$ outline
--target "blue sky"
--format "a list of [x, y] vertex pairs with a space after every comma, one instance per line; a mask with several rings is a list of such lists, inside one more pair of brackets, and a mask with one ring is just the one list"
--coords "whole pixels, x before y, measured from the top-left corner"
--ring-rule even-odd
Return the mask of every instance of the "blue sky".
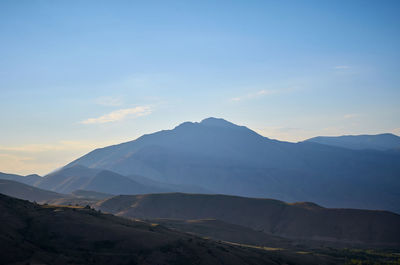
[[25, 174], [32, 173], [44, 174], [63, 165], [95, 148], [134, 139], [143, 134], [173, 127], [184, 121], [197, 121], [210, 116], [221, 117], [238, 124], [245, 125], [267, 137], [290, 141], [298, 141], [318, 135], [371, 134], [389, 132], [400, 134], [400, 15], [400, 1], [68, 1], [2, 0], [0, 4], [0, 124], [0, 171]]

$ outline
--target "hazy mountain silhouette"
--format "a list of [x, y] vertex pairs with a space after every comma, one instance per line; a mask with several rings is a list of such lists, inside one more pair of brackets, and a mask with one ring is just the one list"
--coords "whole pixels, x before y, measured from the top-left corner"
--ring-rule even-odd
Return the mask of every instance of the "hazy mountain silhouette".
[[[23, 176], [12, 174], [0, 173], [0, 179], [6, 179], [15, 181], [44, 189], [67, 194], [72, 193], [75, 199], [79, 197], [84, 197], [87, 199], [98, 199], [98, 196], [107, 196], [121, 194], [138, 194], [160, 192], [183, 192], [206, 193], [211, 193], [207, 189], [190, 185], [180, 185], [160, 182], [152, 179], [137, 175], [124, 176], [108, 170], [94, 169], [79, 165], [66, 167], [51, 173], [43, 177], [36, 175]], [[59, 199], [57, 202], [61, 202]]]
[[0, 172], [0, 179], [4, 179], [13, 180], [22, 183], [30, 185], [34, 185], [40, 181], [41, 179], [41, 177], [39, 175], [35, 174], [24, 176], [13, 174], [9, 174]]
[[86, 190], [112, 194], [139, 194], [170, 191], [165, 189], [139, 183], [129, 178], [108, 170], [92, 169], [83, 166], [77, 165], [75, 166], [67, 167], [52, 173], [43, 177], [41, 181], [37, 183], [37, 187], [62, 193], [71, 193], [77, 190]]
[[66, 205], [79, 205], [83, 206], [95, 204], [97, 202], [102, 199], [112, 197], [112, 195], [98, 192], [80, 190], [76, 191], [71, 194], [64, 194], [42, 189], [22, 183], [16, 181], [10, 180], [0, 179], [0, 193], [17, 198], [43, 204]]
[[10, 196], [22, 199], [31, 201], [35, 201], [39, 203], [44, 203], [49, 201], [67, 197], [73, 197], [71, 196], [50, 191], [41, 189], [25, 184], [12, 180], [0, 179], [0, 193]]
[[94, 169], [104, 169], [113, 171], [123, 175], [141, 175], [156, 181], [176, 185], [199, 186], [210, 192], [255, 197], [265, 197], [291, 201], [313, 201], [325, 206], [370, 209], [383, 209], [400, 212], [400, 178], [400, 153], [371, 150], [352, 150], [310, 142], [291, 143], [268, 139], [243, 126], [238, 126], [222, 119], [208, 118], [199, 123], [186, 122], [171, 130], [166, 130], [143, 136], [133, 141], [95, 150], [69, 164], [67, 167], [81, 165]]
[[206, 193], [204, 194], [212, 193], [211, 191], [204, 188], [198, 186], [190, 185], [175, 184], [162, 182], [149, 178], [138, 175], [128, 175], [127, 177], [137, 182], [147, 186], [166, 191], [174, 192], [178, 192], [199, 193]]
[[400, 137], [394, 134], [386, 133], [387, 134], [369, 135], [350, 135], [333, 137], [321, 136], [316, 137], [306, 140], [306, 142], [312, 142], [334, 146], [358, 150], [368, 149], [381, 150], [400, 149]]
[[177, 193], [156, 194], [123, 196], [116, 196], [97, 203], [96, 208], [121, 216], [136, 218], [163, 218], [187, 220], [196, 219], [215, 219], [229, 223], [247, 227], [273, 235], [293, 239], [323, 241], [345, 244], [376, 246], [382, 245], [400, 247], [400, 215], [384, 211], [379, 211], [348, 209], [334, 209], [324, 208], [312, 203], [286, 203], [281, 201], [268, 199], [259, 199], [222, 195], [187, 194]]

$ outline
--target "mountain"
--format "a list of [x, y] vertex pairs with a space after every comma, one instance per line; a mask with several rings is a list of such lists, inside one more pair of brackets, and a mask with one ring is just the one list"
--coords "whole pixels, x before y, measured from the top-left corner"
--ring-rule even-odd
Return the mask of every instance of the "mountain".
[[144, 176], [158, 182], [179, 185], [200, 187], [212, 193], [217, 193], [253, 197], [273, 198], [291, 202], [298, 201], [312, 201], [328, 207], [337, 207], [371, 209], [380, 209], [400, 212], [400, 152], [390, 152], [374, 150], [353, 150], [310, 142], [291, 143], [273, 140], [262, 136], [244, 126], [239, 126], [222, 119], [209, 118], [198, 123], [186, 122], [170, 130], [166, 130], [143, 136], [133, 141], [94, 150], [66, 166], [84, 166], [92, 169], [113, 171], [126, 176], [135, 175]]
[[101, 199], [104, 199], [112, 195], [107, 196], [101, 193], [88, 191], [77, 191], [71, 194], [63, 194], [47, 190], [42, 189], [15, 181], [9, 180], [0, 179], [0, 193], [6, 195], [14, 197], [20, 199], [24, 200], [28, 200], [32, 202], [36, 202], [41, 204], [64, 205], [82, 205], [80, 206], [92, 205], [96, 203]]
[[104, 199], [111, 197], [113, 196], [110, 194], [98, 192], [93, 191], [81, 190], [77, 190], [73, 192], [72, 191], [72, 195], [78, 198], [88, 198], [101, 200]]
[[197, 264], [201, 265], [226, 264], [253, 264], [334, 264], [338, 258], [319, 255], [307, 255], [285, 251], [267, 251], [260, 248], [241, 246], [204, 239], [189, 234], [171, 230], [159, 225], [138, 221], [129, 220], [98, 212], [90, 208], [74, 207], [41, 206], [0, 194], [0, 211], [1, 215], [0, 238], [0, 245], [2, 252], [0, 256], [0, 264], [94, 264], [98, 265], [109, 264], [163, 264], [167, 265], [178, 264]]
[[63, 200], [55, 200], [49, 201], [57, 204], [65, 202], [78, 202], [77, 198], [94, 199], [96, 200], [121, 194], [136, 194], [166, 192], [183, 192], [206, 193], [211, 193], [204, 188], [188, 185], [180, 185], [160, 182], [152, 179], [137, 175], [122, 176], [122, 175], [108, 170], [94, 169], [79, 165], [73, 165], [53, 172], [43, 177], [36, 175], [23, 176], [12, 174], [0, 173], [0, 179], [6, 179], [15, 181], [46, 190], [68, 194], [72, 193], [72, 197], [63, 197]]
[[341, 244], [372, 246], [381, 246], [400, 247], [400, 215], [384, 211], [359, 210], [351, 209], [327, 209], [312, 203], [286, 203], [278, 200], [246, 198], [233, 196], [172, 193], [157, 194], [122, 196], [111, 197], [94, 205], [102, 211], [130, 218], [160, 218], [190, 220], [195, 219], [215, 219], [225, 222], [250, 228], [270, 235], [299, 240], [330, 242]]
[[10, 196], [22, 199], [31, 201], [35, 201], [39, 203], [44, 203], [48, 201], [67, 197], [71, 197], [71, 196], [37, 188], [35, 187], [11, 180], [0, 179], [0, 193]]
[[394, 134], [386, 133], [387, 134], [369, 135], [350, 135], [333, 137], [321, 136], [316, 137], [306, 140], [306, 142], [311, 142], [340, 147], [352, 149], [357, 150], [371, 149], [376, 150], [381, 150], [400, 149], [400, 137]]
[[45, 176], [37, 185], [37, 187], [62, 193], [70, 193], [79, 190], [85, 190], [111, 194], [139, 194], [157, 192], [164, 192], [168, 190], [139, 183], [129, 178], [108, 170], [92, 169], [83, 166], [77, 165], [64, 168]]
[[30, 185], [34, 185], [39, 182], [40, 182], [41, 178], [39, 175], [35, 174], [24, 176], [22, 176], [14, 174], [9, 174], [0, 172], [0, 179], [4, 179], [11, 180], [26, 184]]
[[173, 192], [177, 192], [198, 193], [202, 193], [207, 194], [212, 193], [211, 191], [204, 188], [198, 186], [188, 185], [176, 184], [168, 183], [157, 181], [153, 179], [142, 176], [136, 175], [128, 175], [127, 177], [135, 181], [144, 185], [151, 186], [151, 187], [166, 191]]

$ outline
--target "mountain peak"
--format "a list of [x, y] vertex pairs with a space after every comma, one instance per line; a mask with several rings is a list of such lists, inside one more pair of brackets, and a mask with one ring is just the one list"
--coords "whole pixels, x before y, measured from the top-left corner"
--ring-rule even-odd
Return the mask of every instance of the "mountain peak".
[[229, 128], [233, 129], [235, 128], [239, 128], [243, 127], [230, 122], [226, 120], [221, 118], [210, 117], [204, 119], [200, 122], [184, 122], [175, 127], [175, 129], [189, 128], [193, 128], [199, 125], [209, 127]]
[[226, 120], [221, 118], [210, 117], [205, 119], [204, 119], [199, 123], [206, 126], [210, 126], [227, 127], [238, 127], [238, 125], [236, 125]]

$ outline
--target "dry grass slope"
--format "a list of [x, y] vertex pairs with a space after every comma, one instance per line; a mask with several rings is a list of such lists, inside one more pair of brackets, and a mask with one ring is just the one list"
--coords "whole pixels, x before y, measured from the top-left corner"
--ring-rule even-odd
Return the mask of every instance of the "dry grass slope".
[[233, 264], [331, 264], [335, 260], [312, 255], [295, 255], [288, 253], [273, 252], [260, 249], [217, 242], [200, 238], [192, 235], [170, 230], [160, 225], [154, 225], [144, 222], [134, 221], [100, 213], [95, 210], [76, 207], [42, 206], [0, 194], [0, 247], [2, 251], [0, 258], [0, 264], [103, 264], [141, 264], [145, 265], [156, 264]]
[[155, 194], [124, 196], [118, 196], [96, 203], [97, 208], [120, 216], [138, 218], [160, 218], [188, 220], [193, 219], [215, 219], [229, 223], [243, 226], [270, 234], [291, 239], [321, 241], [342, 245], [354, 246], [387, 247], [400, 247], [400, 215], [389, 212], [351, 209], [334, 209], [324, 208], [312, 203], [301, 203], [289, 204], [278, 200], [249, 198], [233, 196], [172, 193], [167, 194]]

